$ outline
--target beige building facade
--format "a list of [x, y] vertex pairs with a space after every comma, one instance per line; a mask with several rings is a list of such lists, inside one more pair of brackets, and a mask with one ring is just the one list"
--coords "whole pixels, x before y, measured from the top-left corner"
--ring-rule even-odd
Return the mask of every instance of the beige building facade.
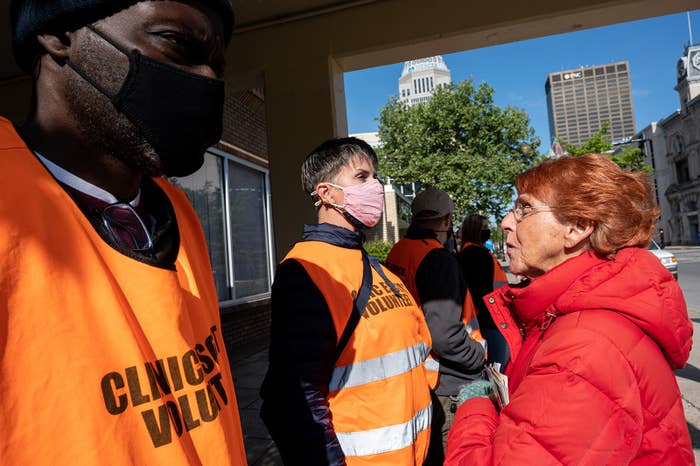
[[676, 244], [700, 244], [700, 87], [700, 45], [687, 47], [684, 56], [679, 59], [677, 67], [678, 81], [676, 88], [679, 94], [681, 108], [660, 123], [665, 133], [669, 164], [672, 168], [672, 182], [665, 193], [671, 208], [671, 241]]
[[633, 141], [643, 145], [645, 156], [645, 162], [654, 168], [654, 181], [657, 199], [662, 212], [658, 227], [663, 228], [666, 244], [683, 245], [691, 245], [700, 244], [700, 228], [699, 224], [700, 208], [700, 45], [687, 47], [677, 64], [677, 84], [675, 88], [679, 94], [680, 109], [674, 112], [658, 122], [654, 122], [635, 135]]
[[700, 126], [700, 96], [687, 103], [686, 109], [675, 113], [659, 123], [664, 131], [667, 150], [667, 157], [668, 163], [671, 168], [671, 184], [665, 191], [665, 196], [670, 206], [669, 228], [666, 232], [671, 244], [700, 244], [700, 228], [699, 223], [700, 207], [700, 134], [698, 130]]

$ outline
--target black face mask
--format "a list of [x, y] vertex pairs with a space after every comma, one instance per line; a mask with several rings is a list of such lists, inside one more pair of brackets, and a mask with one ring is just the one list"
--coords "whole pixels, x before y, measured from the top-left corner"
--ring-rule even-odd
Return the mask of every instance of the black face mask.
[[68, 62], [69, 66], [94, 87], [109, 98], [117, 110], [126, 116], [158, 154], [166, 176], [184, 176], [194, 173], [202, 166], [206, 149], [220, 140], [223, 128], [224, 81], [197, 75], [148, 57], [136, 51], [127, 52], [113, 41], [89, 25], [88, 28], [129, 58], [129, 72], [117, 95], [111, 95], [84, 72]]
[[451, 223], [449, 227], [446, 231], [445, 229], [446, 235], [446, 239], [444, 243], [443, 242], [443, 246], [452, 252], [456, 249], [456, 241], [455, 241], [453, 229], [452, 225]]
[[485, 242], [490, 239], [491, 235], [491, 231], [489, 230], [481, 230], [480, 233], [481, 244], [487, 243]]

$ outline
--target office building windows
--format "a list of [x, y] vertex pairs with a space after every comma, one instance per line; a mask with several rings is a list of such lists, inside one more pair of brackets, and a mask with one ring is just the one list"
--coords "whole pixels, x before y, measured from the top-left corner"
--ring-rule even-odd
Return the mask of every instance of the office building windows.
[[410, 106], [423, 103], [429, 101], [435, 88], [442, 86], [450, 85], [451, 79], [451, 75], [441, 56], [434, 56], [405, 62], [403, 70], [399, 80], [399, 89], [413, 88], [413, 93], [414, 97], [408, 98], [412, 94], [407, 91], [405, 95], [400, 93], [400, 100]]
[[590, 138], [600, 127], [601, 122], [608, 121], [614, 122], [609, 129], [609, 135], [613, 141], [634, 136], [635, 129], [628, 64], [624, 62], [552, 73], [548, 77], [545, 86], [551, 123], [552, 138], [558, 137], [574, 145], [580, 145]]

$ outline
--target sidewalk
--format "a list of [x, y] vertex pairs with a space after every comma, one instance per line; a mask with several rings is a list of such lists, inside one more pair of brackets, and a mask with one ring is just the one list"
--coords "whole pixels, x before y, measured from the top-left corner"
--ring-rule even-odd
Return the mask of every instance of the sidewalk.
[[232, 372], [243, 432], [246, 451], [249, 466], [277, 466], [283, 464], [275, 447], [259, 415], [261, 404], [259, 393], [268, 365], [268, 354], [267, 347], [257, 351], [246, 351], [253, 354], [248, 357], [237, 358], [235, 353], [229, 355], [232, 361]]
[[693, 323], [694, 333], [694, 342], [690, 357], [688, 362], [684, 368], [676, 371], [676, 377], [681, 393], [682, 400], [688, 426], [695, 455], [695, 460], [696, 464], [700, 464], [700, 345], [696, 344], [700, 337], [700, 310], [688, 309], [689, 315]]
[[[232, 371], [243, 431], [249, 466], [278, 466], [283, 464], [276, 449], [259, 416], [261, 401], [259, 397], [259, 390], [267, 369], [268, 359], [268, 352], [264, 344], [258, 343], [257, 347], [240, 352], [238, 358], [236, 353], [229, 354], [232, 361]], [[695, 455], [696, 463], [700, 465], [700, 345], [695, 344], [686, 367], [676, 372], [676, 377], [679, 385]], [[700, 310], [690, 309], [689, 314], [694, 326], [696, 342], [700, 337]]]

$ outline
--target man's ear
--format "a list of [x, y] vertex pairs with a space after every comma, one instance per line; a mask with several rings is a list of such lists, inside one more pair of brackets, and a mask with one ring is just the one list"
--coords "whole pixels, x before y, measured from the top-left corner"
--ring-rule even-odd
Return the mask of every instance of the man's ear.
[[58, 35], [45, 33], [37, 35], [37, 41], [44, 50], [58, 62], [61, 63], [66, 60], [69, 56], [72, 40], [72, 33], [65, 33]]
[[565, 247], [571, 249], [575, 249], [583, 243], [590, 237], [594, 230], [595, 226], [594, 222], [586, 222], [584, 223], [569, 224], [565, 236]]

